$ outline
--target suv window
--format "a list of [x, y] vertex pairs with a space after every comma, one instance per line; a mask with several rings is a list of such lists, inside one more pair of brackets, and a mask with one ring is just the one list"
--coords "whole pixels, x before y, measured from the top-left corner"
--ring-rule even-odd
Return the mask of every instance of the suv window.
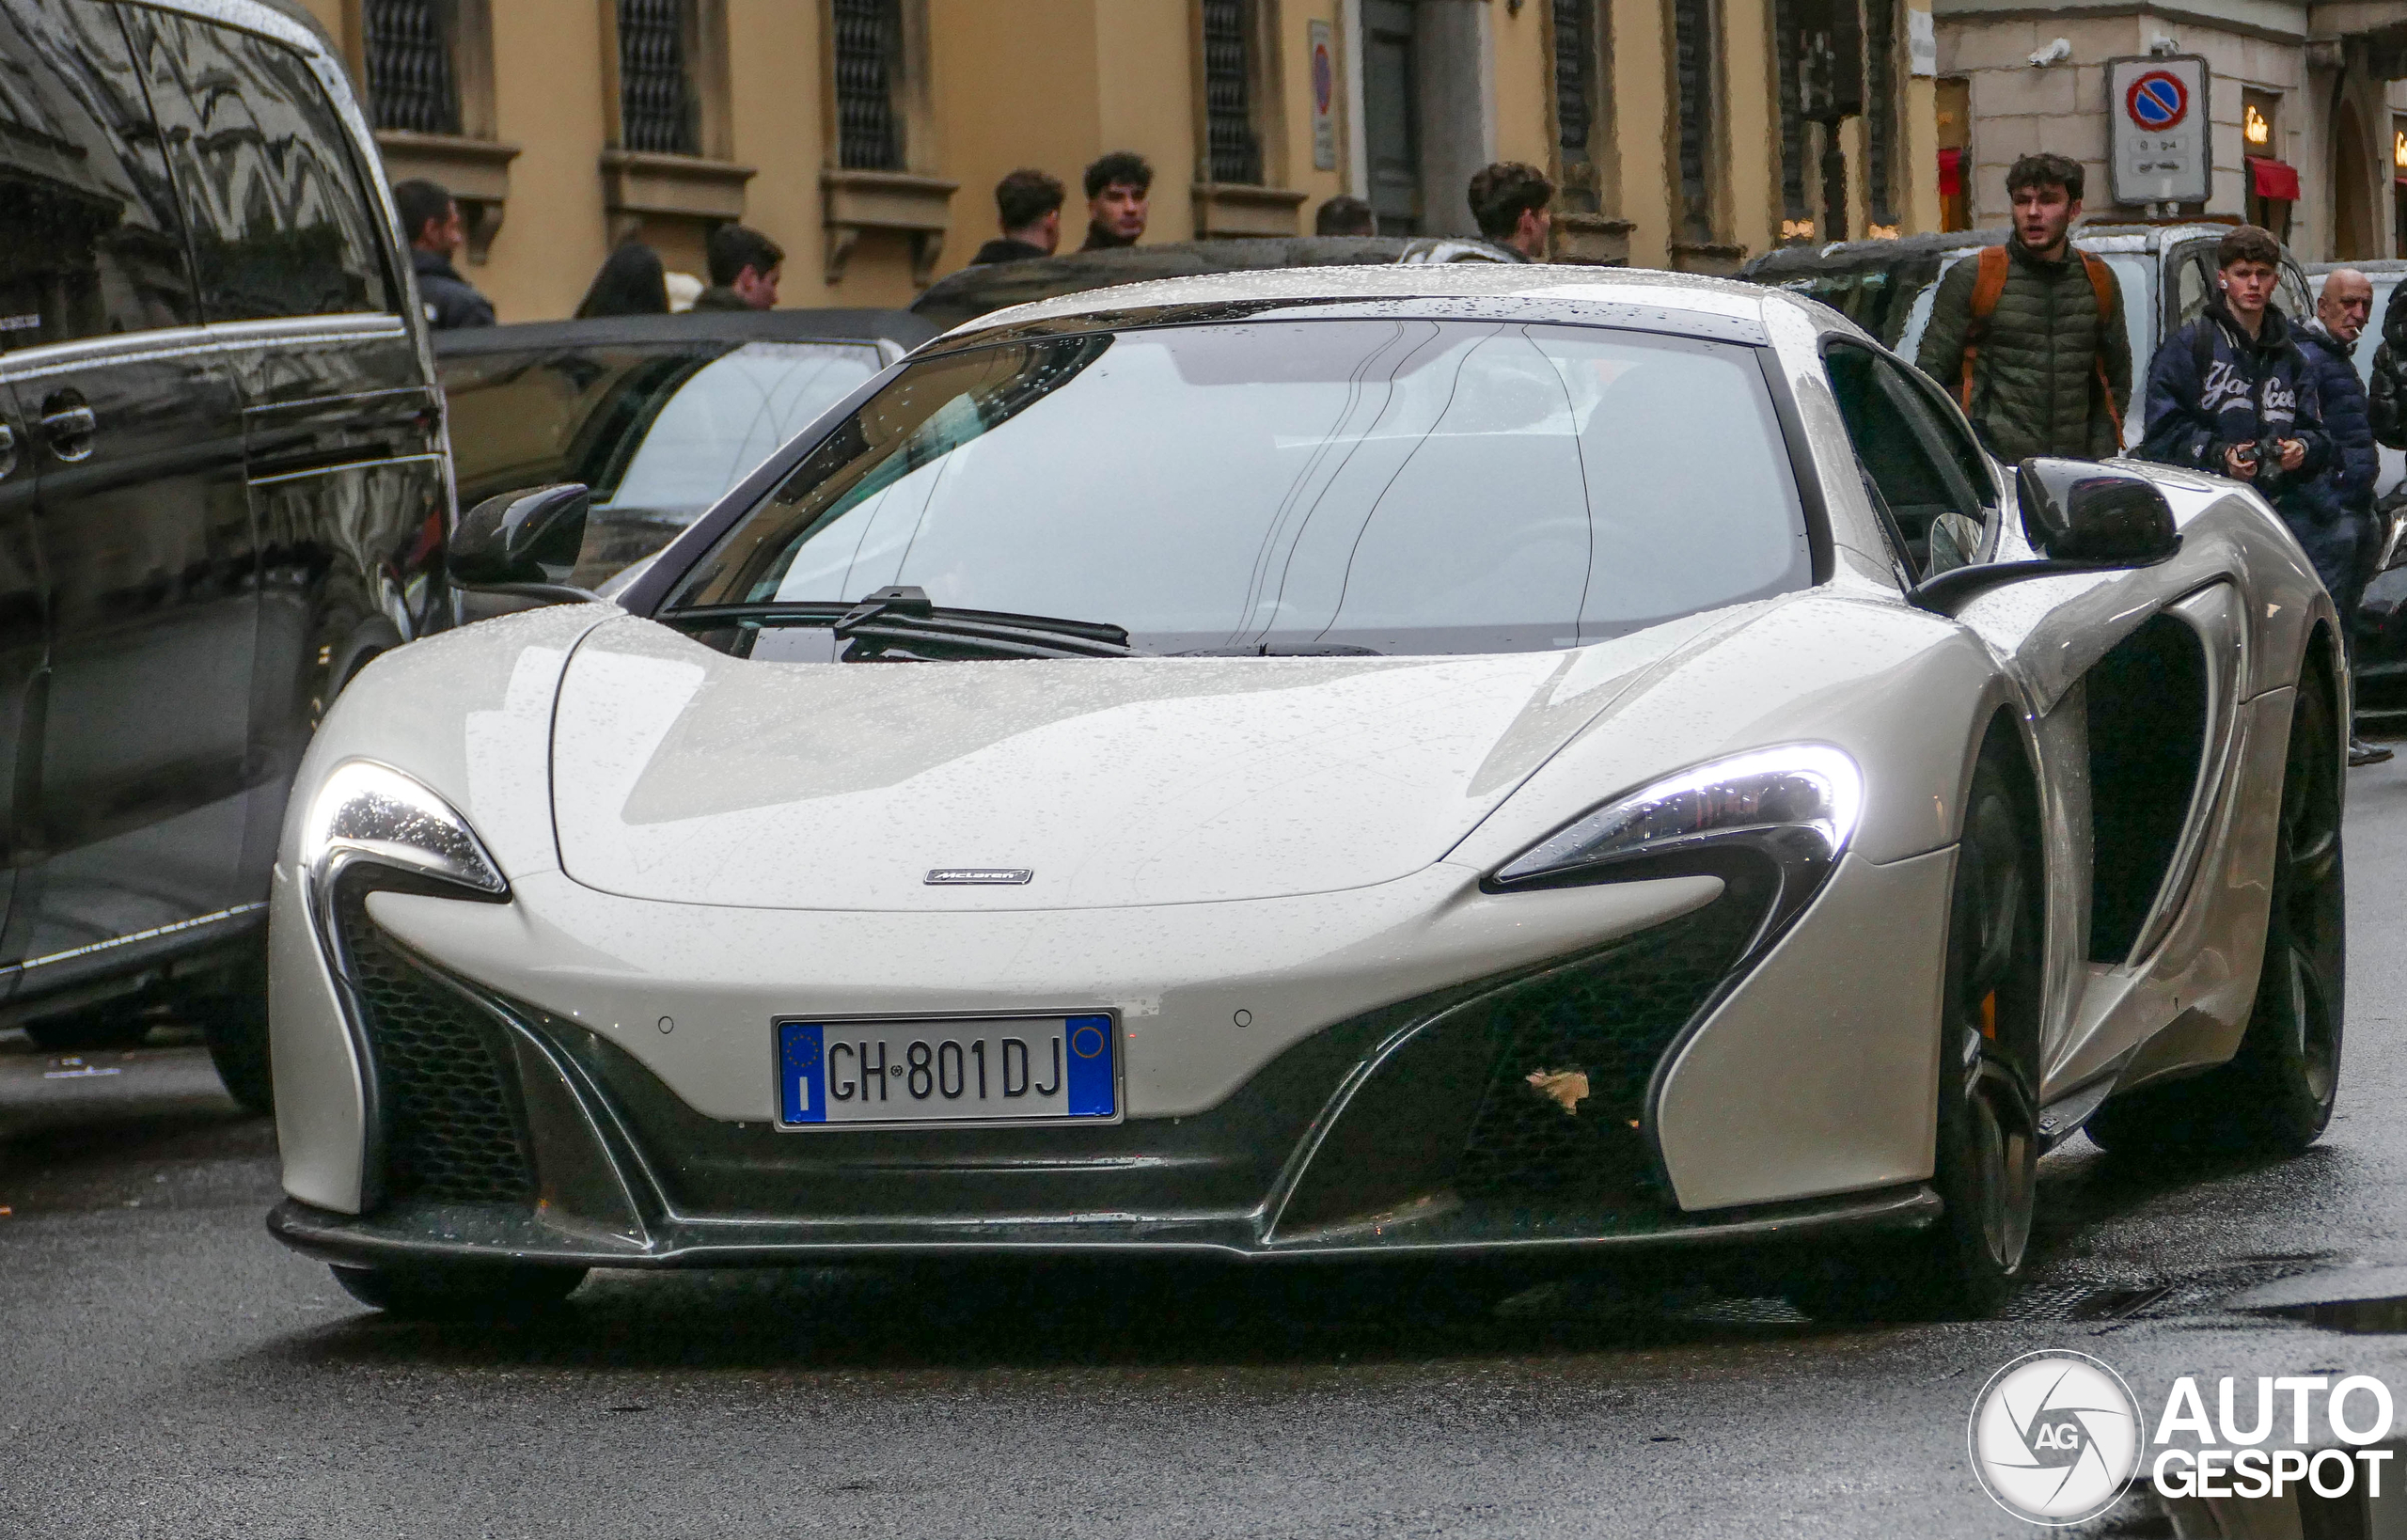
[[[2214, 264], [2215, 242], [2202, 241], [2187, 244], [2178, 253], [2176, 262], [2176, 296], [2179, 307], [2171, 330], [2198, 318], [2215, 289], [2216, 270]], [[2279, 270], [2273, 303], [2293, 322], [2312, 315], [2314, 306], [2300, 273], [2292, 263], [2285, 259]]]
[[83, 0], [0, 0], [0, 350], [192, 323], [195, 318], [192, 283], [165, 164], [115, 8]]
[[1899, 364], [1843, 341], [1828, 348], [1825, 362], [1869, 492], [1887, 515], [1904, 546], [1911, 573], [1917, 578], [1968, 563], [1979, 555], [1994, 517], [1995, 492], [1985, 460]]
[[364, 196], [342, 123], [302, 57], [280, 44], [229, 28], [168, 15], [129, 12], [184, 208], [208, 321], [217, 322], [392, 309], [371, 201]]

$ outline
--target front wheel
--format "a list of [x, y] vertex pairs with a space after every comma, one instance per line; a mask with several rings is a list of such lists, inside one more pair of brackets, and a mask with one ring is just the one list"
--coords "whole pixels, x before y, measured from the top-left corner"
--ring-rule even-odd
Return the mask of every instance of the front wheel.
[[1928, 1231], [1905, 1241], [1817, 1258], [1789, 1291], [1809, 1314], [1846, 1319], [1978, 1318], [2002, 1307], [2021, 1274], [2037, 1202], [2037, 1092], [2042, 966], [2040, 879], [2029, 832], [2034, 823], [2007, 770], [2009, 748], [1985, 750], [1974, 776], [1951, 901], [1941, 1038], [1935, 1178], [1945, 1210]]
[[2295, 1154], [2312, 1144], [2328, 1124], [2337, 1091], [2344, 1015], [2345, 912], [2341, 834], [2343, 758], [2336, 708], [2320, 672], [2310, 671], [2299, 683], [2286, 754], [2262, 965], [2254, 1004], [2240, 1047], [2232, 1060], [2195, 1078], [2118, 1096], [2105, 1104], [2084, 1126], [2092, 1140], [2114, 1152], [2188, 1155], [2216, 1153]]

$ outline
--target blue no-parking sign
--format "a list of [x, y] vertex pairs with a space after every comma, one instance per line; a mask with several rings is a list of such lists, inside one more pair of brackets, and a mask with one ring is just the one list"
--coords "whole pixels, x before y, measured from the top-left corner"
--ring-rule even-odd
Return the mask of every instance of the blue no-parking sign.
[[2195, 55], [2150, 56], [2108, 59], [2107, 105], [2110, 123], [2110, 178], [2113, 199], [2119, 204], [2203, 203], [2210, 196], [2211, 164], [2207, 97], [2209, 75], [2204, 58]]

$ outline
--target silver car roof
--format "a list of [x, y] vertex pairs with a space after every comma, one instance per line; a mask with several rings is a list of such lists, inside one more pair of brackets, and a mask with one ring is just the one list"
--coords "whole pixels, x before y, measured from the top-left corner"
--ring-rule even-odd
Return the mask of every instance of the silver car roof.
[[1425, 265], [1381, 265], [1268, 270], [1143, 281], [1030, 303], [976, 318], [946, 335], [955, 340], [1001, 328], [1159, 306], [1370, 299], [1525, 299], [1634, 306], [1759, 323], [1767, 305], [1797, 304], [1792, 296], [1750, 282], [1654, 270], [1548, 264], [1455, 263]]

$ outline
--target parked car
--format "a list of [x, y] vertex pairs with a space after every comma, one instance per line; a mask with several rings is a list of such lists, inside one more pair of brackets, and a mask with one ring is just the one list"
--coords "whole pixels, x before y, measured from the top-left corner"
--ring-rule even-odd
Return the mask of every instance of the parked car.
[[[2009, 238], [2010, 230], [1999, 228], [1773, 250], [1746, 263], [1739, 276], [1809, 295], [1833, 306], [1910, 361], [1913, 358], [1927, 326], [1939, 278], [1954, 263]], [[2074, 244], [2105, 259], [2120, 282], [2133, 365], [2133, 395], [2143, 392], [2148, 364], [2162, 339], [2200, 313], [2214, 289], [2213, 249], [2229, 227], [2195, 222], [2179, 225], [2084, 225], [2075, 231]], [[2294, 317], [2312, 310], [2305, 273], [2286, 251], [2275, 303]], [[2125, 448], [2136, 448], [2144, 432], [2143, 414], [2127, 399], [2121, 403]]]
[[1320, 266], [1520, 262], [1520, 256], [1481, 240], [1439, 237], [1310, 237], [1211, 240], [1153, 244], [966, 267], [933, 285], [912, 305], [913, 312], [945, 329], [1011, 306], [1127, 283], [1177, 276]]
[[[274, 924], [284, 1189], [270, 1227], [372, 1305], [464, 1311], [558, 1298], [592, 1267], [782, 1264], [906, 1253], [1601, 1257], [1780, 1238], [1828, 1246], [1790, 1286], [1827, 1313], [1994, 1308], [2021, 1271], [2042, 1149], [2084, 1126], [2113, 1148], [2304, 1147], [2330, 1116], [2342, 1031], [2339, 650], [2332, 606], [2263, 499], [2239, 483], [2154, 466], [1990, 462], [1946, 395], [1833, 311], [1776, 290], [1670, 275], [1457, 263], [1184, 278], [1044, 302], [947, 335], [863, 386], [674, 541], [619, 599], [506, 617], [379, 660], [337, 704], [311, 754], [280, 857]], [[460, 526], [459, 568], [495, 574], [576, 529], [579, 490], [557, 485], [480, 507]]]
[[587, 484], [593, 499], [583, 545], [565, 581], [588, 588], [603, 585], [659, 548], [795, 433], [870, 378], [937, 332], [936, 327], [905, 310], [799, 309], [677, 314], [519, 324], [442, 332], [434, 339], [462, 507], [532, 483], [567, 480]]
[[269, 1097], [261, 976], [269, 878], [289, 783], [322, 713], [365, 660], [448, 621], [443, 553], [453, 505], [439, 401], [407, 259], [342, 62], [314, 28], [253, 0], [0, 0], [0, 60], [10, 132], [0, 135], [0, 1016], [55, 1049], [120, 1042], [144, 1029], [137, 1007], [171, 997], [200, 1017], [229, 1090], [253, 1108]]

